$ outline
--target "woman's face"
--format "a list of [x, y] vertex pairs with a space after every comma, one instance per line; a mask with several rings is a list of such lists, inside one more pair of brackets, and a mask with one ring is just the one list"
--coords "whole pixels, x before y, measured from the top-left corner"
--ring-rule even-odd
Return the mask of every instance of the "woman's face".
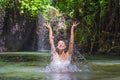
[[62, 50], [66, 48], [65, 42], [61, 40], [61, 41], [58, 42], [57, 47], [57, 48]]

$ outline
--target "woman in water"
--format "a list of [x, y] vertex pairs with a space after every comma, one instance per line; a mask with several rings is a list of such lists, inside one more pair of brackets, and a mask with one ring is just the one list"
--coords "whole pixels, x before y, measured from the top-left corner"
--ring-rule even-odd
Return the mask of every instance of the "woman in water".
[[66, 46], [65, 42], [62, 40], [58, 41], [57, 46], [58, 51], [57, 52], [54, 44], [52, 29], [50, 25], [50, 23], [47, 23], [43, 25], [46, 26], [48, 28], [49, 34], [49, 41], [51, 49], [52, 60], [50, 64], [47, 68], [48, 68], [52, 71], [55, 71], [64, 72], [72, 70], [72, 66], [73, 67], [70, 62], [71, 62], [71, 59], [73, 51], [74, 37], [74, 31], [75, 27], [80, 23], [74, 22], [73, 23], [73, 24], [71, 28], [70, 42], [69, 43], [68, 49], [66, 53], [65, 53], [64, 49], [65, 51]]

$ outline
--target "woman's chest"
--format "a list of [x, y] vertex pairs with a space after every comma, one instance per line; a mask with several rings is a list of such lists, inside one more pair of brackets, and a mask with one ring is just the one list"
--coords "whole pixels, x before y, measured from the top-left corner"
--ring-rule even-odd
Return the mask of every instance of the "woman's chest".
[[64, 61], [69, 60], [70, 62], [71, 58], [68, 54], [64, 53], [60, 55], [58, 54], [56, 54], [55, 57], [56, 58], [61, 61]]

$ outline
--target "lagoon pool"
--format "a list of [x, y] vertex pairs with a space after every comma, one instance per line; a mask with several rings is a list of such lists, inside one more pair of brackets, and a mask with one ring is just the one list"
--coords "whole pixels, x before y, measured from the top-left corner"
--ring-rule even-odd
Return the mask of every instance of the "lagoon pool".
[[[41, 54], [43, 53], [33, 52], [19, 52], [15, 53], [10, 52], [12, 53], [1, 53], [0, 56], [0, 80], [120, 80], [120, 60], [110, 60], [112, 61], [106, 60], [87, 60], [87, 63], [82, 62], [82, 64], [81, 65], [81, 61], [75, 62], [75, 63], [80, 65], [79, 68], [82, 69], [87, 65], [87, 68], [88, 66], [90, 70], [89, 71], [73, 72], [61, 72], [63, 73], [57, 72], [44, 72], [43, 69], [49, 64], [50, 60], [49, 54], [47, 53]], [[81, 67], [82, 65], [83, 67]]]

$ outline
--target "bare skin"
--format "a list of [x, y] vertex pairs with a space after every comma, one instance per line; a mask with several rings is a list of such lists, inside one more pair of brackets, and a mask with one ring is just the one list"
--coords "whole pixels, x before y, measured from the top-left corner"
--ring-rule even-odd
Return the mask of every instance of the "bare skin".
[[74, 31], [75, 27], [80, 23], [77, 22], [73, 22], [73, 24], [71, 28], [71, 32], [69, 45], [68, 49], [66, 53], [65, 53], [64, 49], [65, 51], [66, 46], [65, 42], [61, 40], [60, 41], [59, 40], [57, 44], [58, 52], [57, 52], [55, 47], [52, 33], [52, 29], [50, 25], [50, 23], [47, 23], [43, 25], [46, 26], [47, 29], [48, 27], [49, 33], [49, 41], [51, 49], [51, 54], [52, 52], [53, 57], [59, 59], [60, 61], [64, 61], [68, 60], [71, 61], [71, 58], [73, 51], [74, 37]]

